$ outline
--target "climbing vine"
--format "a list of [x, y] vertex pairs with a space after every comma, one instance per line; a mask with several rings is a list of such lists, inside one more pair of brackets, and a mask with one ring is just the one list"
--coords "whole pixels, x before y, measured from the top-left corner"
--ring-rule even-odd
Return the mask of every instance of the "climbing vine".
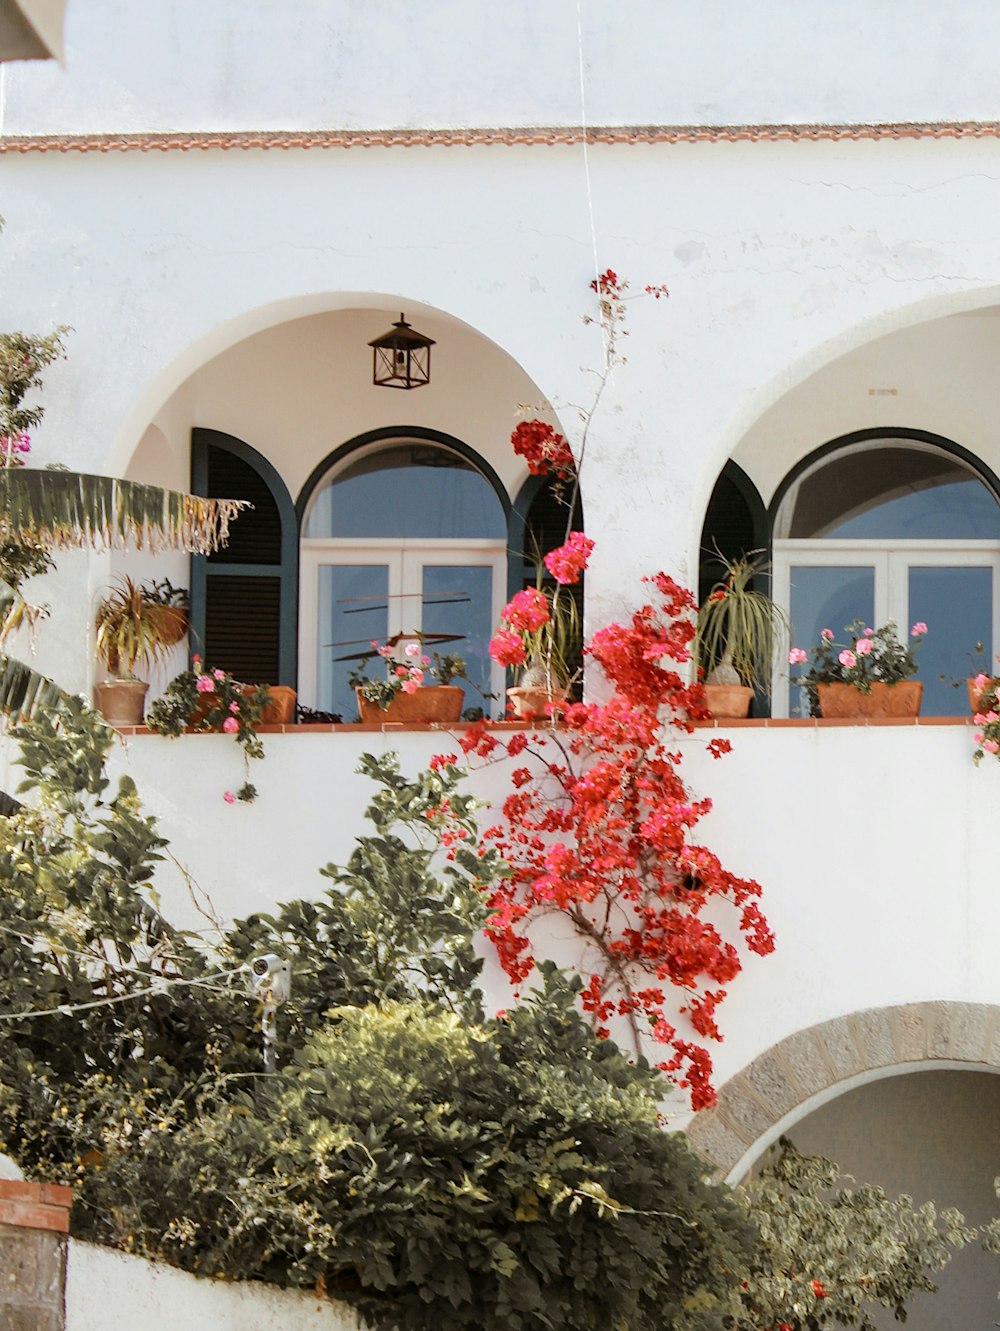
[[[511, 867], [511, 874], [492, 890], [489, 931], [508, 977], [520, 986], [535, 966], [530, 927], [539, 915], [558, 914], [585, 944], [588, 978], [579, 1000], [601, 1035], [608, 1035], [614, 1018], [626, 1020], [637, 1052], [647, 1036], [666, 1049], [658, 1065], [686, 1089], [696, 1110], [714, 1103], [711, 1056], [702, 1042], [722, 1039], [715, 1017], [728, 985], [741, 970], [740, 951], [718, 923], [720, 905], [729, 908], [746, 948], [762, 956], [773, 950], [774, 939], [759, 906], [760, 884], [733, 874], [696, 837], [696, 827], [711, 807], [710, 800], [693, 798], [681, 778], [676, 738], [708, 714], [700, 684], [687, 682], [679, 669], [689, 663], [695, 599], [666, 573], [646, 579], [651, 598], [624, 623], [613, 623], [596, 632], [585, 651], [601, 668], [612, 691], [607, 701], [560, 708], [561, 727], [504, 737], [479, 724], [461, 740], [466, 753], [486, 760], [512, 759], [511, 787], [502, 804], [502, 820], [486, 833]], [[591, 282], [604, 335], [605, 363], [583, 431], [581, 461], [591, 420], [621, 351], [627, 283], [610, 269]], [[533, 471], [566, 480], [570, 474], [567, 441], [537, 420], [517, 427], [511, 441]], [[594, 543], [568, 527], [564, 544], [544, 559], [558, 586], [547, 613], [558, 614], [557, 597], [586, 567]], [[729, 750], [729, 741], [715, 738], [707, 746], [716, 759]], [[580, 472], [577, 464], [568, 510], [571, 514]], [[501, 634], [492, 649], [504, 661]], [[517, 613], [514, 602], [504, 610], [505, 622]], [[666, 288], [648, 286], [645, 292], [660, 297]]]

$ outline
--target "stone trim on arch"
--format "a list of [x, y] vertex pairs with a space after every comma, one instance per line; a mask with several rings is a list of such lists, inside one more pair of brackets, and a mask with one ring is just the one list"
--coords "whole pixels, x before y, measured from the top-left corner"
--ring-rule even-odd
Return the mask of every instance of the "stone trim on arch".
[[720, 1088], [717, 1105], [696, 1115], [686, 1130], [692, 1146], [725, 1176], [761, 1138], [793, 1110], [828, 1089], [867, 1072], [935, 1061], [979, 1064], [1000, 1070], [1000, 1006], [959, 1002], [933, 1001], [857, 1011], [794, 1033], [761, 1054]]

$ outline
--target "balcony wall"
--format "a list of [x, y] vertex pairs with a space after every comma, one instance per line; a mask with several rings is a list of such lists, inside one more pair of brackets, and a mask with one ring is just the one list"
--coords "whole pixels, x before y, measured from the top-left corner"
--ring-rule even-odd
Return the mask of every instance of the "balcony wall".
[[[703, 824], [705, 841], [732, 871], [759, 879], [778, 948], [770, 958], [749, 957], [721, 1013], [725, 1042], [714, 1054], [720, 1084], [777, 1042], [796, 1031], [860, 1009], [937, 1000], [992, 1003], [997, 995], [995, 938], [1000, 935], [1000, 894], [996, 890], [1000, 764], [990, 761], [975, 769], [971, 725], [958, 719], [914, 724], [748, 723], [717, 731], [733, 740], [733, 753], [716, 762], [705, 751], [706, 730], [680, 741], [688, 782], [698, 796], [711, 795], [715, 808]], [[318, 867], [349, 855], [371, 787], [354, 773], [361, 753], [398, 750], [404, 770], [417, 770], [434, 753], [459, 747], [447, 732], [305, 727], [265, 736], [266, 759], [251, 766], [260, 797], [252, 806], [225, 804], [222, 793], [243, 782], [241, 753], [229, 737], [208, 735], [169, 740], [143, 733], [125, 737], [114, 757], [114, 770], [132, 775], [177, 856], [222, 916], [241, 915], [324, 889]], [[176, 869], [167, 863], [158, 882], [168, 913], [191, 927], [205, 927]], [[497, 765], [473, 777], [475, 788], [486, 800], [503, 797], [503, 769]], [[494, 965], [487, 976], [499, 1002], [504, 994]], [[564, 938], [555, 949], [565, 962], [575, 955]]]

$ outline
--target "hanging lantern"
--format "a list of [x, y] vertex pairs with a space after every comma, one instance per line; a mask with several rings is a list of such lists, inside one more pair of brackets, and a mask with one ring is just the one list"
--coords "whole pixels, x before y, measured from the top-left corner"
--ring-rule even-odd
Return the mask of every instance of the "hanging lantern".
[[430, 348], [434, 345], [434, 341], [411, 328], [401, 313], [400, 318], [390, 331], [368, 343], [373, 349], [373, 384], [407, 390], [428, 384], [430, 376]]

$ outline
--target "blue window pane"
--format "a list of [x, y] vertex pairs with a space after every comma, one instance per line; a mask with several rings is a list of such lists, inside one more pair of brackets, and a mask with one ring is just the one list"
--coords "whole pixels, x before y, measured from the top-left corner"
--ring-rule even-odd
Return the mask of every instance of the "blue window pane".
[[[317, 707], [322, 710], [339, 713], [345, 722], [353, 722], [358, 712], [356, 697], [348, 682], [349, 673], [358, 665], [358, 658], [369, 649], [372, 641], [384, 642], [388, 634], [388, 567], [384, 565], [324, 565], [319, 568], [319, 623], [317, 669]], [[370, 674], [382, 667], [376, 662]]]
[[306, 524], [305, 536], [339, 538], [365, 537], [458, 539], [465, 538], [506, 539], [506, 520], [502, 505], [491, 484], [479, 472], [457, 454], [441, 447], [408, 445], [388, 448], [365, 456], [338, 473], [316, 496]]
[[[909, 623], [900, 629], [907, 632], [915, 621], [925, 621], [929, 631], [918, 649], [919, 676], [924, 686], [921, 708], [922, 715], [957, 715], [966, 712], [965, 679], [985, 665], [990, 670], [992, 635], [992, 570], [988, 567], [918, 567], [909, 568]], [[975, 653], [976, 643], [985, 644], [985, 658]]]
[[872, 448], [846, 449], [818, 465], [798, 482], [788, 532], [795, 539], [1000, 539], [1000, 506], [991, 490], [965, 463], [941, 450], [899, 442]]
[[[865, 566], [816, 567], [799, 565], [790, 568], [791, 588], [790, 616], [793, 628], [793, 643], [809, 651], [819, 643], [822, 629], [830, 628], [837, 642], [846, 642], [844, 628], [858, 618], [873, 625], [875, 572], [873, 567]], [[808, 702], [803, 692], [792, 683], [789, 688], [789, 707], [791, 715], [808, 715]]]
[[492, 603], [493, 573], [489, 566], [425, 565], [423, 569], [423, 633], [453, 637], [455, 641], [429, 642], [426, 648], [429, 654], [436, 650], [442, 654], [455, 653], [465, 658], [469, 680], [453, 681], [465, 688], [465, 707], [483, 707], [488, 715], [491, 705], [484, 698], [490, 687], [491, 662], [488, 653], [488, 645], [492, 632]]

